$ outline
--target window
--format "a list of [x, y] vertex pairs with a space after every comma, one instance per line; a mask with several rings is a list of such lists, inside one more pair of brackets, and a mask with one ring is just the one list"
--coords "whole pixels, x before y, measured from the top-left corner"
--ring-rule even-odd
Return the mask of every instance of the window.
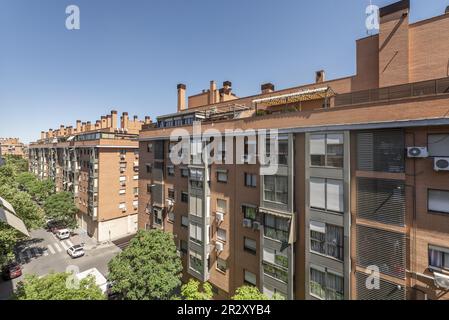
[[227, 201], [223, 199], [217, 199], [217, 212], [224, 213], [226, 213], [227, 209]]
[[256, 220], [257, 220], [257, 209], [256, 207], [243, 205], [242, 208], [242, 209], [244, 216], [245, 219], [249, 219], [253, 221]]
[[184, 177], [188, 177], [189, 175], [189, 170], [186, 168], [181, 168], [181, 176]]
[[430, 134], [432, 135], [428, 135], [428, 147], [429, 155], [432, 157], [448, 157], [449, 155], [449, 134]]
[[228, 179], [227, 171], [217, 171], [217, 181], [219, 182], [226, 183]]
[[133, 192], [134, 196], [138, 196], [139, 192], [139, 188], [138, 187], [134, 187], [133, 190]]
[[188, 249], [188, 245], [187, 241], [181, 240], [180, 241], [180, 251], [184, 253], [187, 253]]
[[[280, 135], [278, 141], [278, 152], [277, 163], [280, 165], [288, 165], [288, 136], [284, 135]], [[267, 157], [270, 157], [272, 151], [270, 150], [271, 148], [271, 140], [267, 138], [266, 143], [266, 153]]]
[[442, 248], [429, 245], [428, 251], [429, 257], [429, 266], [432, 267], [440, 269], [444, 269], [449, 270], [449, 249], [446, 248]]
[[162, 214], [162, 210], [160, 209], [153, 209], [153, 222], [158, 225], [162, 225], [163, 221]]
[[343, 277], [327, 272], [324, 270], [319, 270], [311, 267], [310, 272], [310, 294], [321, 299], [330, 300], [344, 300], [344, 284]]
[[310, 136], [310, 150], [309, 148], [310, 156], [310, 162], [311, 166], [322, 166], [339, 168], [343, 168], [343, 152], [344, 154], [343, 134], [314, 134]]
[[153, 151], [153, 143], [148, 143], [147, 147], [147, 151], [148, 153], [152, 153]]
[[255, 274], [246, 270], [244, 270], [244, 283], [249, 285], [256, 286], [257, 286], [257, 278]]
[[181, 195], [181, 202], [188, 203], [188, 193], [186, 192], [182, 192]]
[[152, 191], [152, 185], [151, 184], [147, 184], [147, 193], [151, 193]]
[[191, 222], [190, 225], [190, 240], [196, 243], [201, 244], [202, 244], [203, 240], [202, 230], [202, 226], [198, 224]]
[[174, 222], [175, 216], [174, 217], [174, 213], [175, 212], [171, 211], [169, 213], [168, 211], [167, 217], [169, 222]]
[[202, 209], [203, 199], [199, 196], [194, 195], [190, 195], [189, 202], [189, 214], [200, 217], [202, 217], [203, 214]]
[[268, 214], [265, 214], [265, 221], [264, 226], [265, 236], [283, 242], [288, 242], [289, 232], [289, 220], [285, 218], [280, 217]]
[[310, 178], [310, 188], [309, 192], [310, 196], [310, 207], [317, 209], [319, 209], [337, 212], [344, 212], [343, 185], [343, 180], [338, 180], [319, 178]]
[[217, 258], [216, 267], [216, 268], [222, 272], [226, 273], [227, 268], [227, 264], [226, 260], [219, 258]]
[[274, 175], [276, 176], [264, 176], [264, 200], [278, 203], [287, 204], [288, 202], [288, 176], [280, 176]]
[[168, 199], [175, 200], [175, 190], [173, 189], [168, 189]]
[[193, 250], [190, 250], [189, 256], [190, 264], [190, 268], [195, 271], [202, 274], [203, 272], [203, 263], [201, 254]]
[[449, 213], [449, 191], [437, 190], [428, 190], [428, 210], [432, 212], [447, 213]]
[[173, 176], [175, 175], [175, 171], [174, 166], [167, 166], [167, 175], [169, 176]]
[[257, 176], [258, 175], [254, 174], [245, 173], [245, 186], [250, 187], [256, 187], [257, 185]]
[[287, 283], [288, 281], [288, 272], [286, 269], [282, 268], [279, 267], [269, 263], [263, 262], [263, 266], [264, 274], [265, 274], [283, 282]]
[[252, 254], [256, 254], [257, 248], [257, 243], [255, 240], [245, 237], [244, 238], [244, 250]]
[[181, 216], [181, 226], [184, 227], [188, 227], [189, 225], [189, 220], [187, 216]]
[[217, 239], [221, 241], [226, 241], [226, 230], [224, 229], [218, 228], [217, 231]]
[[343, 251], [344, 243], [343, 228], [331, 225], [327, 225], [319, 222], [311, 221], [310, 224], [310, 237], [311, 241], [310, 246], [310, 250], [314, 252], [336, 258], [343, 261]]
[[150, 164], [146, 164], [146, 172], [148, 173], [152, 173], [152, 165]]
[[263, 261], [264, 261], [273, 265], [277, 267], [282, 267], [280, 268], [288, 269], [288, 258], [286, 254], [281, 251], [268, 248], [264, 248], [263, 251]]

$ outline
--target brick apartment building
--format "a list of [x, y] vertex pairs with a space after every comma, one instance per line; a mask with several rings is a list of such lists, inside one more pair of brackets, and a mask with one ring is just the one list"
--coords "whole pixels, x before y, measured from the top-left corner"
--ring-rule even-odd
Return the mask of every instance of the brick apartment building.
[[[449, 127], [449, 13], [409, 24], [410, 1], [401, 1], [380, 9], [380, 33], [357, 41], [357, 73], [353, 76], [327, 81], [323, 71], [316, 72], [316, 83], [276, 91], [273, 84], [262, 84], [260, 94], [239, 98], [232, 91], [232, 84], [227, 80], [219, 90], [213, 81], [209, 89], [186, 99], [186, 85], [178, 85], [178, 109], [176, 113], [160, 116], [155, 123], [144, 125], [140, 133], [139, 228], [159, 228], [174, 234], [184, 265], [184, 280], [191, 277], [212, 283], [217, 298], [229, 298], [237, 287], [247, 284], [255, 285], [269, 296], [276, 292], [290, 299], [449, 299]], [[174, 165], [168, 155], [173, 145], [169, 140], [173, 129], [184, 129], [192, 133], [194, 120], [200, 122], [202, 130], [215, 129], [223, 133], [225, 129], [279, 129], [278, 158], [279, 169], [275, 175], [259, 176], [260, 164], [248, 154], [243, 156], [244, 164], [224, 164], [210, 163]], [[220, 151], [230, 151], [239, 141], [245, 145], [245, 152], [258, 144], [249, 136], [236, 135], [234, 146], [222, 145]], [[377, 266], [380, 276], [380, 287], [371, 291], [365, 284], [371, 274], [370, 266]]]
[[126, 112], [120, 117], [120, 124], [116, 110], [109, 115], [103, 116], [96, 123], [76, 121], [76, 127], [61, 125], [59, 129], [41, 133], [41, 138], [36, 142], [30, 144], [29, 156], [30, 162], [30, 171], [36, 174], [41, 179], [49, 178], [55, 182], [57, 191], [69, 191], [74, 193], [76, 206], [80, 209], [77, 215], [78, 225], [99, 242], [114, 240], [137, 232], [138, 183], [139, 167], [138, 134], [143, 124], [152, 122], [149, 117], [145, 117], [145, 122], [138, 120], [137, 115], [131, 120]]
[[0, 157], [7, 155], [15, 155], [23, 157], [27, 157], [27, 150], [25, 145], [21, 142], [20, 142], [19, 138], [0, 138]]

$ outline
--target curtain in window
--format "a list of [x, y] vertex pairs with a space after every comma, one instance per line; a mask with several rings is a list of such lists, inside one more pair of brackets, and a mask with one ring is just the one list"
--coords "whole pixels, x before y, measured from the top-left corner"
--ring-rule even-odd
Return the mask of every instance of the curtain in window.
[[443, 252], [436, 250], [433, 249], [429, 249], [429, 265], [432, 266], [440, 268], [443, 266]]
[[327, 253], [328, 255], [336, 258], [342, 260], [343, 258], [343, 229], [340, 227], [335, 226], [331, 225], [327, 225], [326, 228], [326, 235]]
[[342, 277], [329, 273], [328, 273], [326, 278], [327, 300], [342, 300], [344, 297], [343, 292], [344, 294], [344, 282]]
[[310, 290], [311, 294], [315, 295], [321, 298], [325, 298], [325, 273], [312, 268], [310, 270]]

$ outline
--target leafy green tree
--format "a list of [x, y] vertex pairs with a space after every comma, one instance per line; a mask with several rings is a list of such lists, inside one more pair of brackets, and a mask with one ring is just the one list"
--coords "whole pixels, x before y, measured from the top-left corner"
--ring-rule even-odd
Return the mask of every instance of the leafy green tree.
[[105, 296], [96, 284], [93, 276], [83, 279], [75, 286], [70, 277], [74, 277], [69, 273], [52, 273], [41, 278], [35, 275], [26, 275], [24, 281], [20, 281], [15, 292], [14, 298], [20, 300], [104, 300]]
[[260, 292], [258, 288], [253, 286], [243, 286], [238, 288], [237, 287], [235, 295], [230, 299], [234, 300], [268, 300], [267, 296]]
[[17, 231], [0, 221], [0, 267], [2, 266], [14, 258], [14, 247], [20, 237]]
[[17, 179], [16, 180], [21, 190], [25, 191], [31, 195], [33, 199], [39, 203], [43, 203], [50, 195], [54, 194], [55, 189], [55, 185], [52, 181], [48, 179], [44, 180], [38, 180], [32, 173], [24, 172], [17, 175]]
[[16, 178], [14, 167], [8, 164], [7, 164], [0, 167], [0, 186], [8, 186], [11, 188], [15, 188], [16, 185], [15, 180], [15, 176]]
[[173, 239], [173, 235], [159, 230], [144, 231], [140, 230], [132, 240], [127, 248], [109, 262], [109, 274], [108, 279], [112, 284], [112, 291], [127, 300], [162, 300], [169, 299], [181, 285], [181, 277], [182, 265]]
[[28, 161], [20, 156], [14, 155], [6, 155], [5, 157], [6, 163], [7, 165], [11, 165], [13, 166], [16, 173], [27, 172], [29, 167], [28, 165]]
[[12, 188], [7, 185], [0, 185], [0, 196], [9, 202], [14, 208], [18, 217], [22, 219], [29, 230], [30, 229], [37, 228], [42, 226], [44, 217], [43, 210], [34, 202], [29, 194], [20, 190]]
[[190, 279], [188, 283], [183, 285], [181, 288], [181, 293], [184, 299], [187, 300], [211, 300], [213, 296], [212, 287], [208, 282], [203, 283], [203, 289], [201, 292], [200, 287], [200, 282], [196, 280], [192, 279]]
[[45, 202], [44, 209], [45, 213], [48, 218], [63, 222], [70, 228], [75, 228], [77, 224], [75, 215], [78, 210], [74, 202], [74, 198], [72, 193], [68, 192], [60, 192], [49, 196]]

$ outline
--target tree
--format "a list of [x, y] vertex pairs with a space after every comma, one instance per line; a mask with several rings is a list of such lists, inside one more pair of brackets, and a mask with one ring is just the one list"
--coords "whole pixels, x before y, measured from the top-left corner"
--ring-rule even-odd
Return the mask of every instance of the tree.
[[49, 179], [43, 180], [38, 180], [32, 173], [26, 172], [18, 174], [16, 180], [20, 189], [30, 194], [34, 200], [39, 203], [43, 203], [50, 195], [54, 194], [55, 186], [53, 182]]
[[19, 235], [17, 231], [0, 221], [0, 267], [2, 266], [14, 258], [14, 247], [19, 239]]
[[27, 193], [11, 187], [7, 185], [0, 185], [0, 196], [2, 197], [12, 205], [16, 212], [17, 216], [23, 220], [25, 224], [28, 229], [38, 228], [38, 227], [42, 226], [44, 217], [42, 209], [32, 200], [31, 196]]
[[268, 300], [268, 297], [261, 293], [257, 287], [251, 286], [243, 286], [236, 289], [236, 293], [232, 298], [232, 300]]
[[45, 213], [48, 218], [63, 222], [70, 228], [75, 228], [77, 224], [75, 215], [78, 210], [74, 203], [73, 194], [69, 192], [59, 192], [48, 197], [44, 205], [44, 209]]
[[177, 288], [179, 290], [182, 267], [181, 261], [177, 253], [176, 247], [173, 239], [173, 235], [159, 230], [144, 231], [140, 230], [132, 240], [127, 248], [109, 262], [109, 274], [108, 279], [112, 284], [112, 292], [117, 294], [127, 300], [157, 300], [170, 299]]
[[21, 156], [13, 155], [6, 155], [5, 157], [6, 163], [13, 166], [16, 173], [27, 172], [29, 167], [28, 165], [28, 161], [22, 157]]
[[190, 279], [188, 283], [183, 285], [181, 288], [181, 293], [184, 299], [187, 300], [211, 300], [213, 296], [212, 287], [208, 282], [203, 283], [203, 289], [204, 290], [200, 291], [200, 282], [196, 280], [192, 279]]
[[105, 296], [96, 284], [93, 276], [83, 279], [75, 286], [69, 277], [73, 277], [73, 274], [67, 273], [52, 273], [41, 278], [35, 275], [26, 275], [24, 281], [19, 282], [16, 289], [14, 297], [19, 300], [104, 300]]

